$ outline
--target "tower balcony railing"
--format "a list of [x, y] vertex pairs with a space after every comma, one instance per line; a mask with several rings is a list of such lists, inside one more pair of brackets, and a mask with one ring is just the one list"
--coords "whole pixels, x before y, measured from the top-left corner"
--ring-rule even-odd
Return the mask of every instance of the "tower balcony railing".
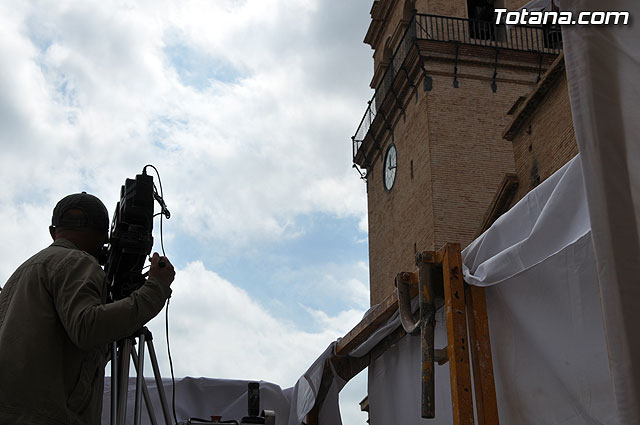
[[494, 48], [537, 53], [542, 54], [559, 54], [562, 48], [562, 41], [560, 27], [556, 25], [542, 26], [519, 25], [515, 26], [496, 24], [495, 20], [491, 21], [424, 14], [415, 14], [387, 65], [387, 69], [375, 90], [374, 94], [368, 105], [355, 133], [352, 137], [353, 157], [355, 158], [378, 112], [377, 108], [386, 97], [410, 50], [415, 45], [417, 40], [448, 42], [466, 45], [485, 46]]

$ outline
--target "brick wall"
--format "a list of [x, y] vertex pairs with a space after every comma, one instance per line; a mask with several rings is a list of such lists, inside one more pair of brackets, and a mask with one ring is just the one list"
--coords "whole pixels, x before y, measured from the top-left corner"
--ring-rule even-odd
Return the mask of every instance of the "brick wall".
[[467, 17], [467, 9], [466, 0], [418, 0], [416, 6], [418, 10], [422, 13], [447, 16]]
[[[394, 140], [397, 150], [397, 164], [396, 177], [393, 188], [388, 193], [383, 186], [383, 169], [384, 153], [391, 142], [390, 137], [382, 146], [380, 155], [369, 170], [368, 178], [369, 256], [372, 305], [379, 302], [392, 291], [395, 275], [402, 271], [413, 271], [415, 267], [414, 254], [414, 244], [420, 249], [431, 249], [433, 245], [433, 217], [431, 183], [431, 162], [429, 144], [429, 122], [426, 118], [426, 112], [429, 99], [425, 92], [420, 92], [418, 103], [412, 102], [407, 106], [407, 121], [400, 120], [394, 130]], [[413, 162], [413, 178], [411, 171]]]
[[492, 68], [475, 64], [459, 64], [459, 70], [468, 76], [459, 78], [459, 88], [453, 88], [452, 63], [432, 61], [427, 64], [433, 79], [433, 90], [424, 92], [420, 81], [417, 103], [412, 95], [406, 107], [407, 120], [399, 119], [394, 128], [394, 140], [398, 153], [398, 165], [395, 183], [391, 191], [387, 192], [383, 185], [383, 166], [384, 154], [391, 141], [390, 137], [384, 140], [376, 159], [368, 171], [369, 246], [371, 303], [376, 304], [393, 292], [396, 273], [415, 270], [414, 253], [418, 251], [438, 249], [446, 242], [459, 242], [464, 246], [472, 240], [505, 173], [514, 171], [512, 145], [500, 136], [510, 118], [506, 113], [518, 97], [526, 95], [534, 85], [536, 74], [526, 70], [511, 70], [501, 74], [510, 81], [499, 82], [497, 92], [493, 93], [490, 87]]
[[[446, 242], [458, 242], [465, 246], [472, 241], [506, 172], [529, 173], [535, 160], [542, 179], [561, 166], [572, 152], [571, 144], [572, 132], [553, 133], [553, 129], [567, 123], [568, 101], [564, 103], [560, 94], [549, 100], [548, 112], [541, 111], [540, 122], [532, 121], [532, 135], [544, 138], [546, 133], [564, 134], [561, 148], [547, 148], [542, 141], [514, 140], [513, 144], [501, 137], [511, 118], [507, 113], [518, 98], [529, 94], [535, 86], [539, 71], [538, 55], [527, 53], [500, 52], [496, 80], [497, 92], [492, 91], [495, 56], [495, 50], [472, 46], [460, 48], [458, 57], [443, 44], [421, 43], [420, 51], [427, 73], [432, 79], [432, 91], [423, 91], [423, 71], [415, 82], [418, 89], [417, 99], [413, 90], [409, 90], [399, 102], [405, 105], [406, 121], [397, 112], [386, 111], [385, 116], [392, 116], [393, 137], [385, 130], [376, 136], [375, 143], [379, 144], [367, 166], [370, 284], [372, 305], [380, 302], [394, 290], [394, 279], [398, 272], [415, 270], [415, 251], [439, 249]], [[389, 24], [377, 27], [382, 31], [375, 55], [377, 64], [381, 61], [385, 40], [397, 38], [405, 16], [405, 2], [401, 0], [387, 0], [394, 8], [388, 10]], [[466, 0], [416, 0], [418, 12], [466, 17]], [[396, 145], [398, 162], [395, 183], [391, 191], [386, 191], [383, 184], [383, 167], [384, 155], [391, 142]], [[458, 88], [453, 88], [454, 66], [456, 70]], [[544, 69], [551, 63], [545, 58]]]
[[432, 128], [431, 143], [433, 170], [432, 185], [434, 194], [433, 203], [435, 226], [434, 248], [438, 249], [447, 242], [458, 242], [464, 247], [472, 241], [505, 173], [514, 173], [513, 152], [509, 142], [501, 138], [501, 134], [509, 119], [506, 113], [515, 100], [531, 88], [515, 84], [501, 83], [496, 93], [492, 93], [488, 83], [481, 80], [464, 79], [460, 83], [460, 89], [453, 88], [449, 81], [443, 81], [442, 88], [433, 95], [439, 99], [430, 105], [429, 118]]
[[525, 194], [560, 168], [578, 153], [578, 149], [574, 131], [568, 93], [567, 76], [563, 73], [553, 84], [546, 94], [527, 119], [520, 127], [513, 139], [514, 161], [520, 184], [516, 196], [516, 201], [522, 198]]

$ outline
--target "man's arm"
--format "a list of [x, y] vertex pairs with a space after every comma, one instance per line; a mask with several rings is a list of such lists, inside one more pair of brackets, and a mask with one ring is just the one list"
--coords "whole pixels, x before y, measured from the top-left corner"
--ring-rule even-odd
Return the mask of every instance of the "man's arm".
[[105, 305], [106, 287], [104, 274], [93, 258], [87, 255], [74, 255], [67, 263], [64, 270], [59, 271], [53, 290], [54, 300], [59, 317], [69, 336], [76, 345], [83, 349], [95, 348], [131, 335], [152, 318], [156, 316], [171, 293], [170, 285], [175, 275], [172, 264], [165, 258], [165, 267], [159, 267], [160, 258], [157, 253], [152, 257], [148, 280], [128, 297]]

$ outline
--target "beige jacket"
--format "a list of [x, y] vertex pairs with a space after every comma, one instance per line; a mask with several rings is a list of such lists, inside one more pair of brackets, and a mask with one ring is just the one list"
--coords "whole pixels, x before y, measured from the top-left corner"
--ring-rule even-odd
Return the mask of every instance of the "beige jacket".
[[9, 279], [0, 294], [0, 424], [79, 424], [96, 425], [100, 423], [105, 361], [108, 343], [131, 335], [160, 311], [172, 291], [169, 287], [153, 279], [148, 279], [146, 283], [126, 299], [106, 304], [107, 290], [105, 275], [94, 257], [79, 249], [69, 241], [58, 240], [22, 264]]

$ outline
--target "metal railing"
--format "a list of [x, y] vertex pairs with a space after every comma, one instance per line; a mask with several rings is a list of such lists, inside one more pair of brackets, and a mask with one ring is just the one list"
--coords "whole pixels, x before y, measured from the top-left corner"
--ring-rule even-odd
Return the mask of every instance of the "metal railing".
[[481, 20], [418, 14], [414, 17], [417, 30], [417, 39], [457, 42], [461, 44], [487, 46], [496, 48], [541, 53], [559, 53], [562, 48], [561, 34], [559, 26], [529, 26], [521, 25], [513, 26], [499, 25], [492, 21], [485, 21]]
[[388, 63], [387, 68], [372, 97], [352, 139], [352, 152], [354, 159], [377, 114], [377, 106], [381, 105], [391, 89], [396, 76], [400, 70], [410, 50], [417, 40], [423, 40], [458, 43], [458, 44], [484, 46], [501, 49], [551, 54], [559, 54], [562, 48], [561, 32], [559, 26], [512, 26], [498, 25], [493, 21], [489, 21], [423, 14], [416, 14], [412, 19], [401, 40]]

